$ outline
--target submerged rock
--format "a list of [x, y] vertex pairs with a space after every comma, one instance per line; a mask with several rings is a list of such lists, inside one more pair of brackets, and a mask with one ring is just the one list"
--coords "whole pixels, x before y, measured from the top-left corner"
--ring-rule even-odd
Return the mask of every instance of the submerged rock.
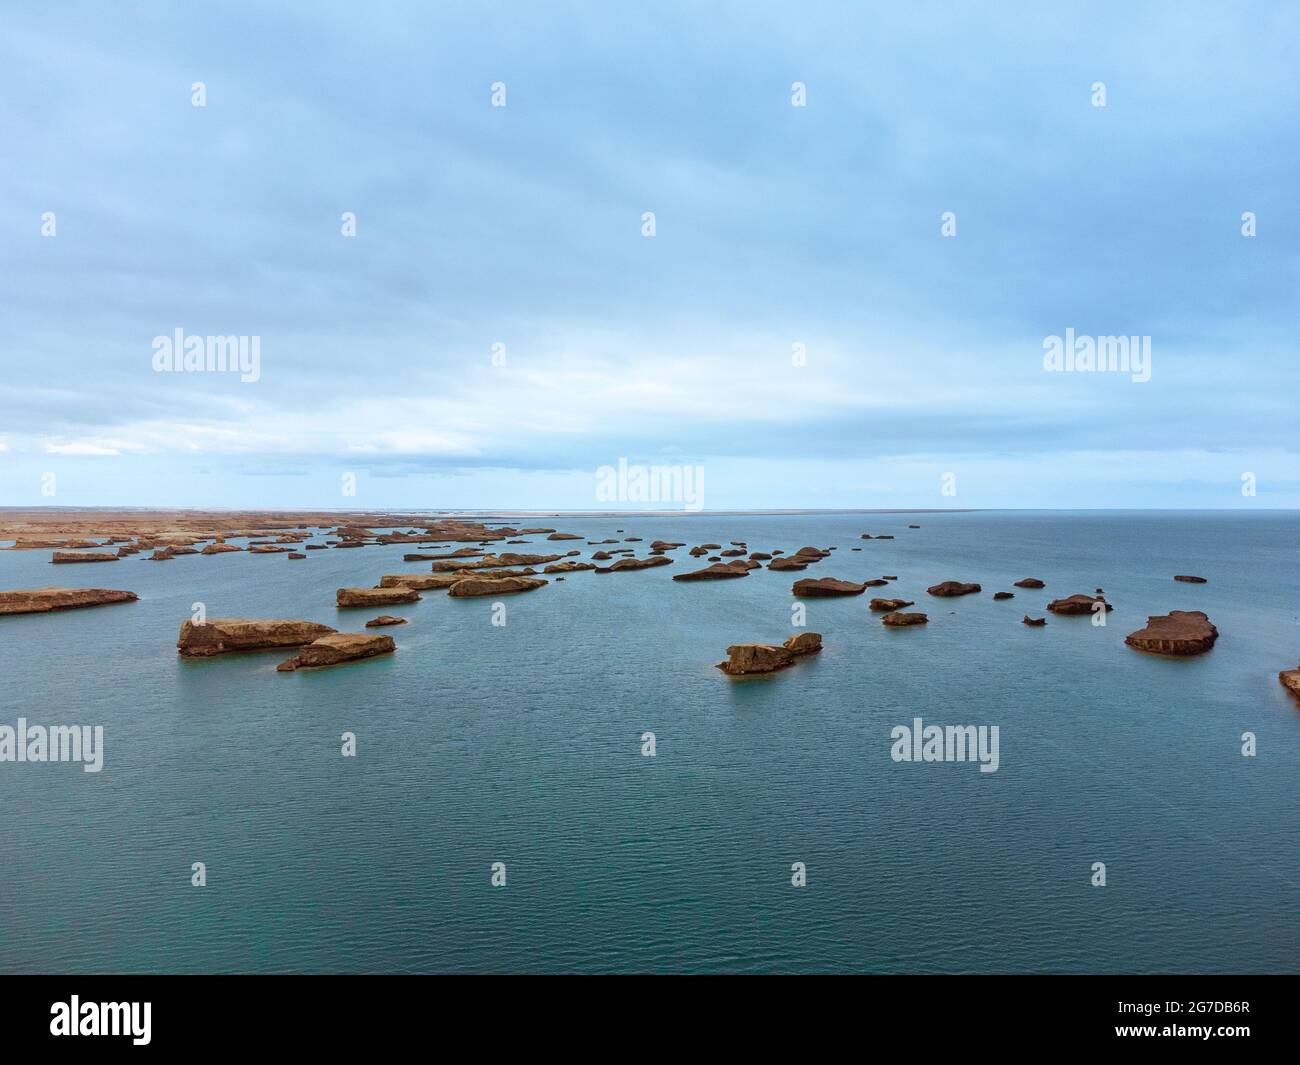
[[928, 594], [938, 597], [955, 597], [982, 592], [982, 586], [977, 583], [966, 583], [948, 580], [927, 588]]
[[994, 593], [993, 598], [996, 601], [1002, 601], [1014, 598], [1014, 593], [1004, 591], [1001, 591]]
[[1173, 579], [1178, 582], [1197, 584], [1203, 584], [1207, 583], [1207, 579], [1202, 577], [1190, 575], [1175, 575]]
[[419, 592], [407, 586], [396, 586], [373, 588], [339, 588], [336, 593], [336, 605], [341, 608], [352, 608], [418, 602], [421, 598]]
[[1046, 618], [1032, 618], [1027, 615], [1023, 616], [1023, 624], [1032, 627], [1041, 627], [1047, 624]]
[[365, 627], [370, 628], [407, 624], [407, 619], [391, 615], [381, 615], [366, 622]]
[[279, 664], [276, 670], [287, 672], [302, 668], [312, 668], [335, 665], [390, 653], [395, 650], [395, 643], [391, 636], [354, 633], [335, 633], [320, 638], [303, 647], [297, 656]]
[[330, 626], [308, 621], [275, 619], [228, 619], [209, 619], [201, 625], [187, 619], [181, 626], [177, 647], [180, 654], [189, 657], [205, 657], [225, 653], [298, 646], [308, 643], [337, 631]]
[[1045, 582], [1036, 578], [1025, 578], [1015, 582], [1013, 586], [1028, 589], [1040, 589], [1045, 587]]
[[1126, 644], [1138, 650], [1157, 654], [1179, 656], [1197, 655], [1210, 651], [1218, 637], [1218, 630], [1203, 612], [1174, 610], [1167, 615], [1149, 616], [1147, 627], [1130, 634], [1125, 640]]
[[84, 608], [139, 600], [134, 592], [106, 589], [81, 589], [54, 587], [47, 587], [42, 589], [0, 591], [0, 615], [41, 613], [59, 610]]
[[545, 538], [549, 541], [575, 540], [584, 539], [582, 535], [568, 533], [554, 532]]
[[808, 579], [797, 580], [792, 587], [792, 594], [796, 597], [831, 597], [861, 595], [865, 590], [867, 585], [832, 578]]

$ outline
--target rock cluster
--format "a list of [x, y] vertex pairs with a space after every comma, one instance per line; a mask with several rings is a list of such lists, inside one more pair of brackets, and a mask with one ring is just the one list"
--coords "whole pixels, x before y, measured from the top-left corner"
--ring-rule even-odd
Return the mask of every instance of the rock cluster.
[[732, 676], [740, 676], [773, 672], [791, 666], [801, 657], [819, 652], [822, 646], [820, 633], [804, 632], [787, 638], [782, 645], [755, 643], [731, 645], [727, 648], [728, 660], [717, 664], [717, 668]]

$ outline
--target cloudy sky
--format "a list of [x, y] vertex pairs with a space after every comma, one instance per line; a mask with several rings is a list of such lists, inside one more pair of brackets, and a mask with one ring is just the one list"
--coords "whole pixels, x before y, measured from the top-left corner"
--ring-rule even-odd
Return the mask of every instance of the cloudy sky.
[[[317, 3], [49, 4], [3, 14], [0, 43], [0, 504], [597, 509], [596, 468], [619, 463], [703, 466], [707, 509], [786, 507], [1300, 506], [1297, 330], [1300, 325], [1300, 9], [1290, 5], [804, 3]], [[154, 372], [153, 339], [175, 333], [260, 337], [260, 376]], [[1080, 336], [1151, 336], [1151, 375], [1046, 372], [1043, 339], [1070, 329]], [[806, 85], [806, 107], [791, 106], [794, 83]], [[1254, 212], [1257, 236], [1243, 236], [1243, 212]]]

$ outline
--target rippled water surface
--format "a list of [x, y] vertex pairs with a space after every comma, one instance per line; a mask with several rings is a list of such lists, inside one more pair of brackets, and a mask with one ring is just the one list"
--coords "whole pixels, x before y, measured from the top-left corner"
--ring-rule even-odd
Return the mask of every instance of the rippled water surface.
[[[338, 612], [333, 590], [424, 567], [400, 561], [409, 545], [311, 552], [305, 561], [238, 554], [52, 568], [48, 552], [0, 552], [0, 587], [109, 586], [139, 592], [138, 604], [0, 619], [0, 723], [103, 724], [106, 767], [97, 775], [69, 765], [0, 764], [0, 969], [47, 971], [1294, 971], [1300, 952], [1297, 883], [1300, 860], [1300, 706], [1278, 685], [1277, 672], [1300, 662], [1300, 516], [1293, 513], [1013, 513], [563, 519], [546, 522], [597, 539], [618, 534], [701, 543], [746, 539], [751, 550], [836, 545], [835, 555], [802, 574], [756, 571], [739, 581], [681, 584], [671, 574], [706, 564], [679, 551], [672, 567], [607, 575], [583, 572], [507, 602], [507, 625], [491, 625], [492, 603], [429, 592], [415, 605]], [[404, 615], [395, 656], [328, 670], [277, 675], [281, 652], [181, 661], [175, 634], [197, 601], [213, 616], [309, 618], [352, 631], [380, 611]], [[885, 630], [860, 598], [807, 601], [809, 628], [824, 634], [824, 653], [772, 677], [736, 682], [714, 668], [728, 644], [790, 635], [793, 579], [809, 575], [861, 580], [888, 574], [931, 620], [927, 628]], [[892, 762], [890, 730], [919, 716], [928, 723], [999, 725], [1001, 768]], [[1168, 609], [1205, 609], [1222, 634], [1211, 653], [1188, 661], [1145, 656], [1124, 647], [1124, 635]], [[1043, 630], [1020, 624], [1050, 599], [1101, 587], [1116, 606], [1105, 627], [1054, 616]], [[981, 596], [934, 600], [923, 589], [944, 578], [982, 582]], [[342, 732], [357, 733], [359, 757], [340, 757]], [[791, 863], [806, 862], [808, 887], [791, 887]], [[192, 862], [206, 862], [208, 886], [190, 887]], [[1024, 575], [1044, 578], [1045, 591], [1011, 589]], [[1093, 862], [1106, 862], [1108, 886], [1090, 886]], [[491, 887], [490, 865], [506, 862], [507, 886]], [[641, 756], [643, 731], [656, 733], [657, 756]], [[1257, 757], [1241, 756], [1244, 731], [1257, 736]], [[1207, 585], [1174, 584], [1173, 573], [1201, 574]], [[864, 530], [898, 539], [863, 542]]]

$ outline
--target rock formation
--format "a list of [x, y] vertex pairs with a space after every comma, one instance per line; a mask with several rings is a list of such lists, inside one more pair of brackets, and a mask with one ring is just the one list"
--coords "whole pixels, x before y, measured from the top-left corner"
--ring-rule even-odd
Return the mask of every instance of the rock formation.
[[954, 597], [982, 592], [981, 585], [976, 583], [965, 583], [949, 580], [927, 588], [928, 594], [938, 597]]
[[56, 551], [52, 553], [51, 563], [56, 564], [91, 563], [115, 561], [119, 560], [118, 554], [113, 552]]
[[809, 579], [797, 580], [792, 587], [792, 594], [796, 597], [827, 597], [861, 595], [865, 590], [867, 585], [831, 578]]
[[1023, 616], [1023, 624], [1032, 627], [1041, 627], [1047, 624], [1046, 618], [1032, 618], [1027, 615]]
[[311, 668], [336, 665], [389, 653], [395, 651], [395, 644], [391, 636], [354, 633], [336, 633], [322, 637], [303, 647], [298, 655], [279, 664], [276, 670], [286, 672], [302, 668]]
[[84, 589], [53, 587], [39, 589], [0, 591], [0, 615], [38, 613], [69, 609], [74, 609], [134, 601], [139, 598], [134, 592], [105, 589]]
[[549, 584], [545, 579], [524, 577], [509, 577], [499, 578], [470, 576], [452, 585], [447, 592], [450, 597], [478, 597], [517, 593], [536, 589]]
[[1042, 580], [1035, 578], [1024, 578], [1024, 579], [1014, 582], [1014, 586], [1027, 589], [1040, 589], [1046, 586]]
[[1148, 616], [1148, 626], [1130, 634], [1124, 642], [1137, 650], [1150, 653], [1177, 656], [1197, 655], [1210, 651], [1218, 637], [1218, 631], [1203, 612], [1174, 610], [1167, 615]]
[[905, 607], [914, 605], [914, 602], [901, 599], [874, 598], [870, 600], [869, 609], [876, 612], [892, 612], [900, 610]]
[[758, 643], [732, 645], [727, 648], [728, 660], [718, 664], [717, 668], [732, 676], [739, 676], [774, 672], [792, 665], [800, 658], [821, 651], [821, 637], [819, 633], [806, 632], [789, 637], [781, 646]]
[[381, 615], [366, 622], [364, 627], [372, 628], [399, 625], [407, 623], [407, 619], [391, 615]]
[[748, 575], [748, 567], [742, 564], [728, 563], [718, 563], [699, 570], [675, 574], [672, 579], [676, 581], [699, 581], [714, 580], [744, 577]]
[[1076, 594], [1063, 599], [1054, 600], [1048, 603], [1047, 610], [1060, 615], [1089, 615], [1097, 611], [1094, 604], [1104, 604], [1104, 609], [1108, 612], [1113, 610], [1113, 606], [1105, 601], [1101, 596], [1094, 597], [1083, 594]]
[[179, 654], [188, 657], [205, 657], [226, 653], [299, 646], [336, 632], [332, 627], [314, 622], [298, 620], [208, 619], [204, 624], [197, 624], [191, 620], [183, 621], [177, 643]]
[[892, 627], [903, 627], [928, 624], [928, 616], [923, 613], [908, 613], [892, 612], [883, 616], [881, 620], [884, 625]]
[[1207, 579], [1202, 577], [1190, 575], [1175, 575], [1173, 579], [1179, 582], [1198, 584], [1203, 584], [1207, 583]]
[[367, 607], [416, 602], [421, 599], [419, 592], [409, 586], [396, 586], [373, 588], [339, 588], [336, 593], [336, 605], [341, 608]]

